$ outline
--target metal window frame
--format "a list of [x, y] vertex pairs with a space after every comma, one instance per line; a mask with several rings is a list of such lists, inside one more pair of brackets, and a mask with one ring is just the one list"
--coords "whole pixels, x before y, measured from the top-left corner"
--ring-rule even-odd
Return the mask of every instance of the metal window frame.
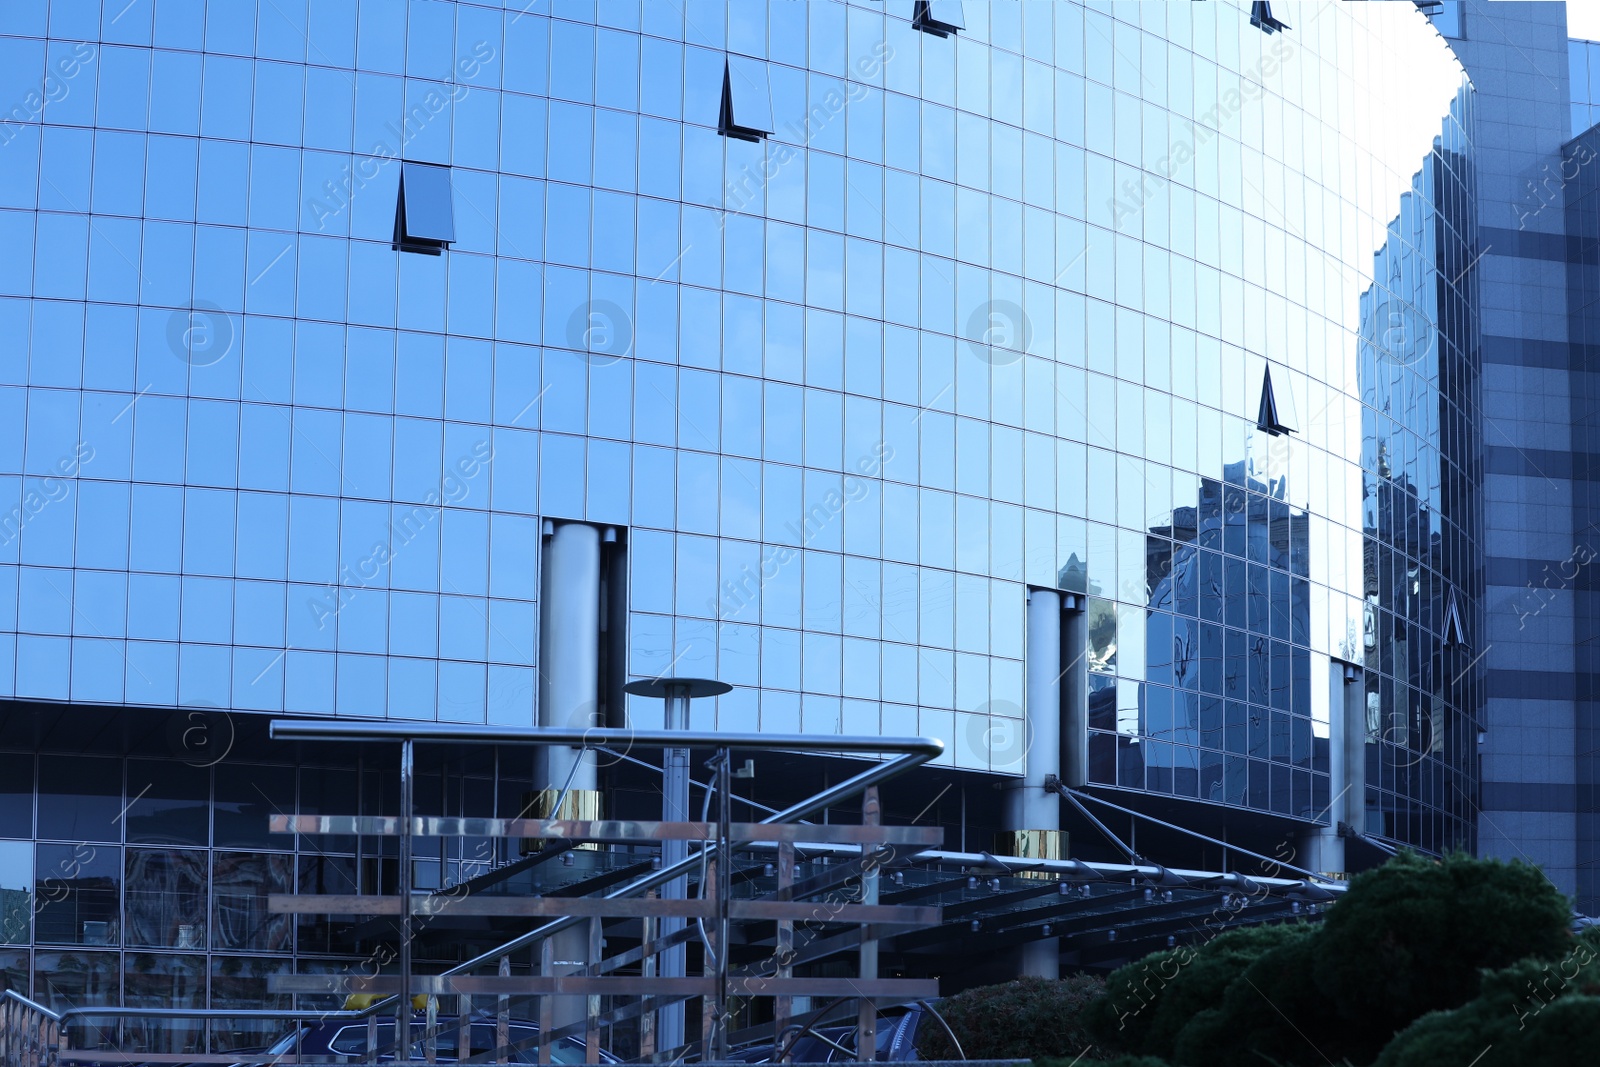
[[[413, 161], [402, 161], [397, 196], [394, 244], [396, 250], [438, 255], [456, 241], [450, 167]], [[412, 199], [408, 211], [407, 186], [410, 178]]]
[[725, 59], [723, 86], [719, 122], [719, 134], [743, 140], [760, 141], [775, 132], [768, 66], [765, 62], [750, 57], [729, 53]]

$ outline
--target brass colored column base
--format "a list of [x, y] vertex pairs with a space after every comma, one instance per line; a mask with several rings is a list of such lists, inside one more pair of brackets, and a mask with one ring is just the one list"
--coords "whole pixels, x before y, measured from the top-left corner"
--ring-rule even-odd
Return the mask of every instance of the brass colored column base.
[[[574, 789], [567, 791], [561, 803], [559, 812], [554, 809], [560, 790], [546, 789], [537, 792], [523, 794], [523, 809], [519, 817], [531, 819], [554, 819], [566, 821], [596, 821], [603, 818], [603, 796], [599, 791]], [[544, 839], [522, 838], [519, 852], [525, 856], [538, 851], [551, 842]], [[596, 843], [583, 843], [575, 847], [582, 849], [599, 850]]]
[[1058, 860], [1066, 858], [1068, 839], [1067, 832], [1056, 830], [1015, 830], [996, 833], [994, 841], [994, 852], [998, 855], [1023, 859], [1039, 859]]

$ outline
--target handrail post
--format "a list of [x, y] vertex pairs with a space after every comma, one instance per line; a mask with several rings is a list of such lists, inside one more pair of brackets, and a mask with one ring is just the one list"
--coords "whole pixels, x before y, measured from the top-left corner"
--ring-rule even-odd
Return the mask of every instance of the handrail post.
[[435, 1064], [437, 1060], [437, 1021], [438, 1005], [436, 996], [428, 995], [426, 1002], [426, 1013], [425, 1030], [423, 1036], [423, 1047], [425, 1060], [429, 1064]]
[[[658, 918], [647, 916], [641, 920], [641, 943], [642, 949], [641, 976], [645, 978], [655, 978], [658, 970], [658, 952], [651, 948], [660, 935]], [[656, 1013], [648, 1011], [641, 1013], [639, 1024], [639, 1058], [649, 1061], [657, 1050], [655, 1025]], [[659, 897], [657, 891], [653, 889], [646, 893], [647, 900]]]
[[401, 822], [399, 840], [399, 891], [401, 902], [398, 961], [399, 971], [399, 1002], [396, 1006], [396, 1059], [400, 1064], [411, 1061], [412, 1045], [410, 1036], [411, 1006], [412, 860], [414, 741], [407, 737], [401, 743], [400, 770], [400, 796]]
[[[792, 919], [781, 919], [776, 925], [774, 977], [780, 980], [792, 977], [792, 961], [794, 954], [794, 923]], [[777, 882], [779, 899], [789, 900], [795, 879], [795, 847], [792, 841], [781, 841], [778, 846], [778, 861]], [[794, 996], [787, 993], [776, 996], [774, 1006], [774, 1040], [781, 1045], [782, 1035], [789, 1027], [793, 1012]], [[780, 1062], [787, 1063], [790, 1059], [788, 1051], [783, 1048]]]
[[729, 1002], [729, 988], [731, 940], [730, 901], [732, 880], [731, 817], [730, 795], [731, 791], [731, 754], [729, 748], [719, 750], [717, 766], [718, 805], [718, 850], [716, 858], [717, 888], [717, 918], [718, 930], [716, 948], [718, 1003], [712, 1055], [719, 1060], [726, 1060], [728, 1052], [727, 1036], [732, 1014]]
[[[538, 1063], [543, 1067], [547, 1067], [551, 1062], [551, 1043], [547, 1036], [554, 1028], [554, 996], [548, 993], [539, 996], [539, 1025], [540, 1031], [538, 1053]], [[540, 975], [546, 977], [554, 976], [555, 968], [555, 938], [546, 938], [540, 944]]]
[[[875, 1060], [877, 1023], [876, 1003], [871, 997], [862, 997], [858, 1007], [856, 1059], [861, 1063]], [[864, 982], [875, 981], [879, 976], [879, 946], [870, 924], [861, 924], [860, 977]], [[879, 903], [879, 880], [877, 870], [877, 855], [866, 858], [866, 846], [863, 849], [861, 904], [875, 904]], [[881, 810], [878, 786], [868, 786], [863, 795], [862, 824], [868, 826], [878, 826], [881, 821]]]
[[[497, 999], [496, 1028], [495, 1041], [496, 1045], [495, 1060], [496, 1064], [506, 1064], [508, 1060], [509, 1028], [509, 1005], [510, 999], [508, 995], [500, 995]], [[498, 967], [498, 974], [502, 977], [510, 977], [510, 956], [501, 956]], [[541, 1045], [545, 1044], [541, 1039]]]
[[[600, 994], [591, 994], [586, 997], [585, 1064], [598, 1064], [601, 1004]], [[585, 973], [599, 976], [603, 950], [603, 918], [596, 916], [589, 921], [588, 938], [588, 957], [591, 962]]]

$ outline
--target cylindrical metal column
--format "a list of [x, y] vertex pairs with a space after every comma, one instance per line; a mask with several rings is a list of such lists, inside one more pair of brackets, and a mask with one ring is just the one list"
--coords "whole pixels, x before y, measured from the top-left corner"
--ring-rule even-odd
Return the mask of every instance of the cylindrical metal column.
[[[699, 697], [718, 696], [731, 691], [731, 685], [714, 680], [690, 678], [658, 678], [630, 683], [624, 689], [630, 695], [663, 699], [664, 703], [664, 730], [668, 732], [689, 729], [689, 700]], [[689, 809], [690, 770], [688, 748], [665, 747], [664, 752], [663, 800], [662, 821], [692, 821]], [[656, 1022], [657, 1052], [675, 1049], [684, 1044], [685, 1004], [681, 1002], [659, 1009]], [[686, 948], [681, 944], [661, 952], [659, 972], [662, 977], [686, 977]], [[687, 841], [667, 840], [662, 842], [662, 862], [664, 867], [670, 867], [688, 857]], [[662, 899], [686, 899], [688, 880], [685, 874], [666, 882], [662, 888]], [[683, 929], [686, 920], [663, 917], [659, 935], [664, 938]]]
[[1336, 660], [1329, 658], [1327, 679], [1328, 751], [1330, 779], [1330, 797], [1327, 811], [1315, 813], [1327, 819], [1325, 826], [1302, 833], [1299, 838], [1295, 863], [1312, 871], [1332, 877], [1344, 877], [1345, 841], [1339, 834], [1340, 824], [1347, 821], [1352, 791], [1349, 775], [1346, 740], [1351, 726], [1346, 713], [1346, 694], [1350, 687], [1346, 680], [1347, 666]]
[[[582, 523], [557, 524], [544, 549], [541, 657], [539, 668], [539, 725], [580, 729], [605, 726], [596, 720], [598, 703], [600, 631], [600, 584], [601, 530]], [[595, 758], [581, 749], [552, 746], [544, 749], [544, 788], [594, 791], [596, 787]]]
[[[664, 749], [663, 821], [689, 821], [689, 794], [690, 784], [689, 751], [686, 747]], [[680, 1002], [662, 1009], [657, 1025], [658, 1047], [663, 1050], [679, 1048], [685, 1041], [685, 1004]], [[685, 731], [689, 725], [689, 699], [687, 686], [668, 684], [665, 699], [664, 729]], [[686, 945], [679, 944], [662, 952], [659, 973], [664, 977], [686, 977]], [[662, 843], [662, 865], [667, 868], [687, 857], [688, 842], [684, 840], [667, 840]], [[680, 876], [662, 887], [662, 899], [685, 899], [687, 895], [688, 877]], [[687, 921], [680, 918], [662, 918], [660, 935], [664, 938], [683, 930]]]
[[[580, 729], [605, 727], [598, 719], [599, 654], [601, 637], [600, 598], [601, 530], [583, 523], [558, 524], [544, 546], [539, 674], [539, 725]], [[533, 817], [593, 819], [600, 817], [595, 754], [568, 746], [542, 746], [534, 767], [542, 790]], [[588, 934], [581, 925], [553, 934], [550, 954], [546, 955], [552, 974], [580, 973], [589, 962]], [[554, 1026], [566, 1026], [584, 1020], [588, 1002], [579, 996], [552, 997]]]
[[[1025, 742], [1021, 756], [1023, 778], [1007, 782], [1004, 813], [1007, 853], [1032, 858], [1060, 858], [1060, 797], [1045, 786], [1047, 776], [1058, 775], [1061, 767], [1061, 682], [1062, 624], [1061, 593], [1047, 589], [1029, 589], [1026, 620]], [[1059, 976], [1059, 939], [1049, 938], [1024, 944], [1018, 969], [1025, 975], [1054, 978]]]
[[395, 1036], [396, 1060], [403, 1062], [411, 1060], [411, 942], [413, 925], [410, 911], [413, 879], [412, 858], [412, 819], [414, 812], [414, 741], [407, 739], [401, 742], [400, 763], [400, 804], [401, 830], [398, 843], [398, 876], [401, 905], [398, 943], [399, 1001], [395, 1010], [396, 1027]]

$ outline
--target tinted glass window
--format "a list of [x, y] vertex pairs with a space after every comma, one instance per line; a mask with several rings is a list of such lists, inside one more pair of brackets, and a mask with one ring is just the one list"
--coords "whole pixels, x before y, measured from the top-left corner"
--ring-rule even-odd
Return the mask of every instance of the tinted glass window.
[[87, 841], [121, 841], [122, 771], [119, 760], [110, 758], [51, 756], [40, 756], [41, 801], [38, 831], [40, 838], [78, 842]]

